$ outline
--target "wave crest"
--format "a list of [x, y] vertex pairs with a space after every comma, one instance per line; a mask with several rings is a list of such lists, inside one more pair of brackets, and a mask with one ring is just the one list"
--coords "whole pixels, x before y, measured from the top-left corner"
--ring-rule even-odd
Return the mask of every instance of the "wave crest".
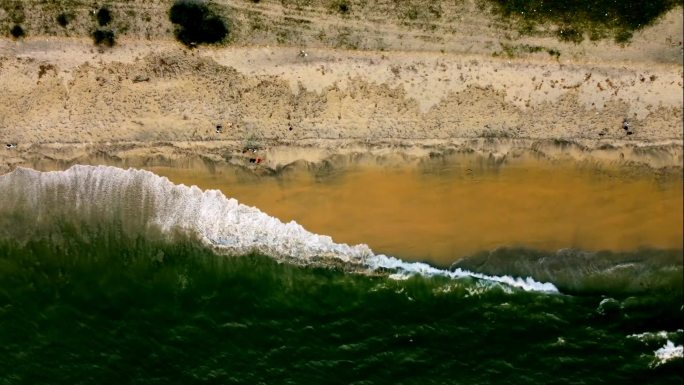
[[382, 255], [375, 255], [367, 245], [350, 245], [334, 242], [331, 237], [312, 233], [293, 221], [285, 223], [253, 207], [246, 206], [216, 190], [203, 191], [195, 186], [177, 185], [149, 171], [101, 166], [78, 166], [63, 171], [43, 172], [20, 168], [0, 177], [0, 195], [6, 198], [0, 204], [0, 222], [4, 236], [29, 237], [39, 235], [41, 230], [55, 220], [77, 219], [96, 224], [113, 222], [118, 224], [126, 231], [145, 234], [156, 229], [169, 237], [178, 230], [196, 235], [204, 242], [223, 254], [238, 255], [261, 253], [278, 259], [312, 264], [321, 258], [333, 258], [369, 271], [390, 269], [402, 275], [418, 274], [431, 276], [435, 275], [455, 278], [468, 276], [533, 291], [556, 292], [556, 287], [550, 283], [541, 283], [529, 278], [524, 279], [505, 276], [490, 276], [461, 269], [441, 270], [423, 263], [413, 263]]

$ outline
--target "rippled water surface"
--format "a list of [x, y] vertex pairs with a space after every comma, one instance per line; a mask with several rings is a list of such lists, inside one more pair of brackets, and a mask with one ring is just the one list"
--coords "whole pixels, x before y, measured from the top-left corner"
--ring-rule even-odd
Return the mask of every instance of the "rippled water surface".
[[313, 232], [331, 235], [336, 241], [354, 244], [367, 243], [374, 251], [414, 259], [425, 259], [446, 265], [463, 256], [504, 246], [517, 246], [548, 250], [571, 248], [598, 250], [628, 251], [643, 247], [680, 249], [683, 241], [681, 176], [659, 178], [648, 172], [634, 173], [627, 168], [602, 170], [574, 165], [553, 165], [540, 162], [526, 162], [500, 166], [490, 166], [473, 156], [456, 163], [438, 166], [406, 168], [359, 167], [317, 175], [307, 172], [291, 173], [278, 177], [257, 177], [228, 170], [186, 169], [155, 167], [151, 170], [177, 183], [194, 184], [204, 188], [218, 189], [246, 204], [255, 206], [284, 221], [295, 220]]
[[[497, 168], [468, 166], [448, 168], [381, 169], [369, 168], [264, 177], [232, 170], [201, 171], [155, 168], [175, 181], [220, 188], [225, 194], [180, 186], [149, 172], [108, 167], [78, 167], [48, 174], [23, 169], [0, 177], [0, 384], [499, 384], [503, 382], [518, 384], [682, 384], [683, 303], [681, 235], [681, 179], [574, 168], [515, 167]], [[390, 257], [437, 261], [440, 267]], [[284, 224], [269, 214], [305, 224]], [[368, 243], [374, 248], [341, 244], [334, 242]], [[230, 197], [259, 208], [245, 207]]]

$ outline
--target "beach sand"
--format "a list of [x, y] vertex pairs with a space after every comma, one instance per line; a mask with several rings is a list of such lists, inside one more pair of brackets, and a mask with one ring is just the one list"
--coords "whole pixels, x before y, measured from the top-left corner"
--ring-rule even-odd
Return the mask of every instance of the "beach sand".
[[[681, 167], [683, 89], [681, 59], [682, 10], [679, 6], [650, 27], [636, 33], [631, 44], [623, 46], [608, 42], [558, 43], [542, 37], [538, 42], [563, 52], [558, 58], [544, 52], [495, 55], [505, 38], [471, 48], [445, 45], [443, 50], [410, 50], [390, 44], [388, 49], [353, 50], [309, 44], [303, 57], [298, 46], [249, 44], [188, 50], [169, 38], [147, 40], [133, 34], [121, 36], [113, 48], [96, 49], [88, 38], [39, 36], [18, 40], [0, 39], [0, 137], [4, 144], [17, 144], [16, 148], [0, 150], [0, 172], [46, 160], [73, 163], [99, 156], [144, 163], [192, 156], [215, 161], [235, 160], [245, 147], [270, 148], [269, 159], [261, 165], [272, 170], [296, 160], [317, 161], [342, 153], [377, 153], [383, 150], [419, 156], [458, 148], [504, 155], [517, 148], [528, 149], [557, 145], [560, 156], [599, 157], [604, 149], [619, 148], [612, 160], [632, 161], [657, 167], [670, 166]], [[642, 147], [668, 152], [668, 159], [654, 161]], [[534, 43], [527, 37], [519, 37], [510, 44]], [[488, 139], [488, 145], [472, 144], [475, 139]]]

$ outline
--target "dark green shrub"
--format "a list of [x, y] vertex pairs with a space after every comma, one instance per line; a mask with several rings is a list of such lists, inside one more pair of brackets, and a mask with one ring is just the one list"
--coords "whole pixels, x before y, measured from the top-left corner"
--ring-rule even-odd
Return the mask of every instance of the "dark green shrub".
[[107, 25], [111, 22], [112, 18], [111, 13], [108, 8], [104, 7], [103, 7], [98, 10], [96, 16], [99, 26], [103, 26]]
[[350, 6], [347, 2], [343, 0], [338, 3], [338, 11], [341, 13], [346, 14], [350, 11], [351, 7]]
[[578, 44], [582, 42], [584, 38], [582, 33], [574, 28], [570, 27], [563, 27], [557, 31], [557, 36], [561, 41], [572, 42]]
[[98, 29], [93, 32], [92, 36], [95, 44], [98, 45], [103, 45], [109, 47], [115, 46], [115, 37], [114, 32], [110, 30]]
[[419, 15], [418, 10], [416, 7], [410, 7], [405, 13], [405, 17], [406, 17], [410, 20], [415, 20], [417, 19]]
[[516, 18], [526, 23], [536, 24], [549, 21], [575, 29], [566, 36], [558, 34], [559, 38], [575, 42], [581, 39], [582, 32], [586, 32], [595, 38], [610, 36], [601, 33], [602, 28], [610, 30], [617, 40], [628, 40], [632, 32], [640, 29], [650, 24], [664, 13], [681, 4], [681, 0], [490, 0], [496, 4], [495, 10], [499, 11], [503, 16]]
[[10, 33], [14, 38], [19, 38], [25, 36], [25, 33], [22, 27], [18, 25], [15, 25], [11, 28]]
[[209, 8], [205, 3], [196, 1], [186, 0], [177, 0], [171, 8], [169, 14], [170, 21], [177, 25], [175, 33], [177, 39], [184, 44], [191, 47], [195, 44], [207, 43], [211, 44], [221, 42], [228, 34], [228, 29], [224, 21]]
[[630, 41], [633, 35], [633, 32], [628, 30], [622, 30], [617, 33], [616, 33], [614, 38], [617, 43], [621, 43], [622, 44], [626, 43]]
[[60, 13], [56, 18], [56, 20], [61, 27], [65, 27], [69, 24], [71, 17], [72, 16], [65, 14], [67, 13]]

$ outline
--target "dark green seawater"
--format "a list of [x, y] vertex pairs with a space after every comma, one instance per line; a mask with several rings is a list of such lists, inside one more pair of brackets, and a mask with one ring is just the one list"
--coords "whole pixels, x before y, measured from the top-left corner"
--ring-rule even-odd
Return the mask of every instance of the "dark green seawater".
[[[266, 256], [223, 257], [186, 238], [172, 242], [127, 236], [115, 230], [88, 231], [66, 226], [57, 231], [23, 243], [4, 239], [0, 244], [0, 384], [101, 384], [105, 383], [328, 384], [584, 384], [611, 383], [682, 384], [681, 359], [654, 368], [654, 351], [665, 343], [661, 340], [643, 342], [626, 336], [647, 331], [674, 330], [682, 326], [681, 293], [647, 293], [625, 296], [613, 295], [607, 306], [598, 307], [605, 296], [533, 293], [466, 279], [458, 280], [416, 277], [400, 281], [348, 272], [340, 268], [315, 268], [279, 263]], [[672, 334], [673, 343], [681, 344], [682, 332]]]
[[[279, 239], [262, 228], [271, 224], [275, 232], [287, 231], [309, 242], [309, 236], [277, 222], [262, 221], [253, 234], [249, 222], [265, 220], [265, 215], [240, 207], [217, 194], [179, 187], [148, 172], [83, 167], [47, 174], [21, 170], [0, 179], [0, 384], [523, 384], [684, 384], [681, 356], [663, 363], [654, 354], [669, 341], [675, 349], [683, 344], [682, 250], [643, 250], [630, 253], [547, 252], [519, 249], [500, 250], [473, 256], [454, 266], [492, 275], [528, 276], [555, 284], [560, 293], [527, 291], [487, 280], [414, 275], [407, 279], [393, 279], [389, 269], [370, 270], [335, 258], [314, 263], [260, 254], [228, 256], [216, 251], [236, 240], [230, 235], [241, 234], [240, 243], [255, 239], [264, 244]], [[201, 227], [212, 217], [220, 227]], [[172, 216], [176, 227], [163, 227]]]

